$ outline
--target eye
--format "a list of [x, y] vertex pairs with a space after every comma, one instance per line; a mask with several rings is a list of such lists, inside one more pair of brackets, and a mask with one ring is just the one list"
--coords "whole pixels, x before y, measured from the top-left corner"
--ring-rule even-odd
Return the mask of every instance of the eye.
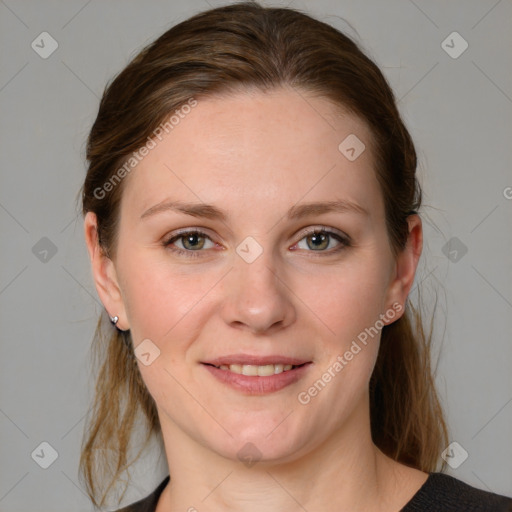
[[[318, 228], [304, 232], [305, 236], [290, 249], [302, 249], [310, 252], [314, 252], [332, 254], [350, 246], [350, 238], [324, 228]], [[164, 247], [181, 256], [190, 257], [199, 257], [205, 252], [203, 249], [212, 249], [216, 245], [207, 234], [201, 231], [189, 229], [176, 233], [161, 243]]]
[[339, 234], [324, 228], [317, 228], [307, 233], [294, 247], [315, 252], [325, 252], [332, 253], [342, 249], [350, 245], [348, 237], [345, 237]]
[[175, 235], [163, 242], [164, 246], [177, 253], [187, 256], [198, 256], [198, 254], [192, 254], [199, 252], [203, 249], [210, 249], [215, 246], [214, 242], [203, 232], [196, 230], [190, 230], [188, 231], [183, 231]]

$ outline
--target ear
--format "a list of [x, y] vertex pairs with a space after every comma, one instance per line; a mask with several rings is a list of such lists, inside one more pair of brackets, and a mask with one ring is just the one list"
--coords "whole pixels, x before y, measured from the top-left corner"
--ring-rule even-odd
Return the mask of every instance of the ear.
[[96, 289], [102, 303], [110, 316], [117, 316], [119, 319], [115, 326], [122, 330], [128, 330], [129, 327], [124, 303], [119, 285], [114, 263], [105, 253], [105, 251], [99, 246], [97, 230], [97, 222], [96, 215], [92, 212], [88, 212], [85, 217], [84, 222], [84, 229], [85, 239], [90, 260]]
[[409, 232], [406, 246], [398, 255], [395, 261], [394, 270], [387, 292], [386, 306], [386, 310], [393, 309], [393, 304], [399, 303], [402, 307], [401, 312], [393, 321], [395, 321], [402, 316], [405, 310], [404, 305], [414, 281], [416, 271], [421, 254], [423, 245], [423, 235], [421, 218], [416, 214], [408, 216], [408, 228]]

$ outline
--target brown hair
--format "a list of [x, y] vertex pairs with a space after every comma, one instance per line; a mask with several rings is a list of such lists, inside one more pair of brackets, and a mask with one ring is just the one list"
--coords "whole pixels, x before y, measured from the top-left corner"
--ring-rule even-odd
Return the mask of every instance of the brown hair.
[[[351, 39], [334, 28], [295, 10], [284, 8], [266, 8], [254, 3], [238, 3], [202, 12], [173, 27], [141, 51], [106, 88], [87, 145], [88, 170], [82, 193], [83, 213], [92, 211], [97, 215], [99, 244], [109, 257], [115, 254], [118, 212], [123, 186], [122, 180], [106, 194], [97, 194], [134, 152], [144, 145], [164, 119], [191, 99], [253, 88], [264, 90], [287, 86], [325, 98], [367, 122], [373, 137], [371, 143], [376, 172], [384, 199], [387, 230], [395, 257], [405, 247], [408, 236], [407, 216], [419, 211], [421, 203], [421, 190], [416, 177], [417, 160], [414, 145], [398, 111], [392, 90], [376, 65]], [[381, 346], [370, 384], [370, 415], [373, 441], [385, 454], [398, 461], [427, 472], [436, 470], [441, 449], [447, 442], [447, 432], [434, 383], [430, 360], [432, 331], [425, 333], [420, 309], [416, 309], [407, 299], [403, 317], [382, 329]], [[161, 431], [155, 405], [143, 382], [136, 364], [129, 332], [123, 333], [109, 326], [105, 337], [99, 323], [95, 338], [96, 364], [101, 364], [96, 386], [94, 402], [83, 441], [80, 468], [93, 504], [102, 506], [108, 493], [124, 471], [137, 459], [128, 462], [127, 455], [137, 414], [141, 410], [147, 422], [147, 440]], [[100, 496], [99, 489], [101, 483], [108, 484]]]

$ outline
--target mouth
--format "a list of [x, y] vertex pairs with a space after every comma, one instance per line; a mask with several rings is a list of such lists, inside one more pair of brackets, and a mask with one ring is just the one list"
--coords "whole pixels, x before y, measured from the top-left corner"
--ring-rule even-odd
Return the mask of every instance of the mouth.
[[263, 377], [275, 375], [293, 370], [310, 363], [306, 363], [296, 365], [279, 363], [275, 364], [256, 365], [252, 364], [227, 364], [215, 365], [208, 363], [203, 363], [225, 371], [229, 371], [236, 374], [248, 376], [258, 376]]
[[307, 375], [309, 367], [313, 365], [313, 361], [282, 356], [254, 356], [238, 354], [224, 357], [202, 363], [202, 365], [215, 379], [237, 391], [249, 395], [262, 395], [278, 391], [299, 381]]

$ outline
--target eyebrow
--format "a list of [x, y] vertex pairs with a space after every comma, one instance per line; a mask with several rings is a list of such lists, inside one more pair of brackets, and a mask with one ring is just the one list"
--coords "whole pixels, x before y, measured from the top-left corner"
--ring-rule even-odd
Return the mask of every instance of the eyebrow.
[[[334, 212], [339, 213], [344, 213], [351, 212], [366, 216], [369, 215], [368, 211], [358, 204], [354, 202], [346, 200], [335, 200], [337, 201], [315, 202], [298, 204], [291, 207], [288, 211], [286, 215], [289, 220], [297, 220], [308, 216], [325, 214]], [[199, 217], [226, 222], [228, 217], [226, 212], [212, 205], [201, 203], [190, 203], [178, 201], [165, 201], [154, 206], [145, 211], [141, 216], [141, 220], [157, 214], [169, 211], [176, 211], [190, 216]]]

